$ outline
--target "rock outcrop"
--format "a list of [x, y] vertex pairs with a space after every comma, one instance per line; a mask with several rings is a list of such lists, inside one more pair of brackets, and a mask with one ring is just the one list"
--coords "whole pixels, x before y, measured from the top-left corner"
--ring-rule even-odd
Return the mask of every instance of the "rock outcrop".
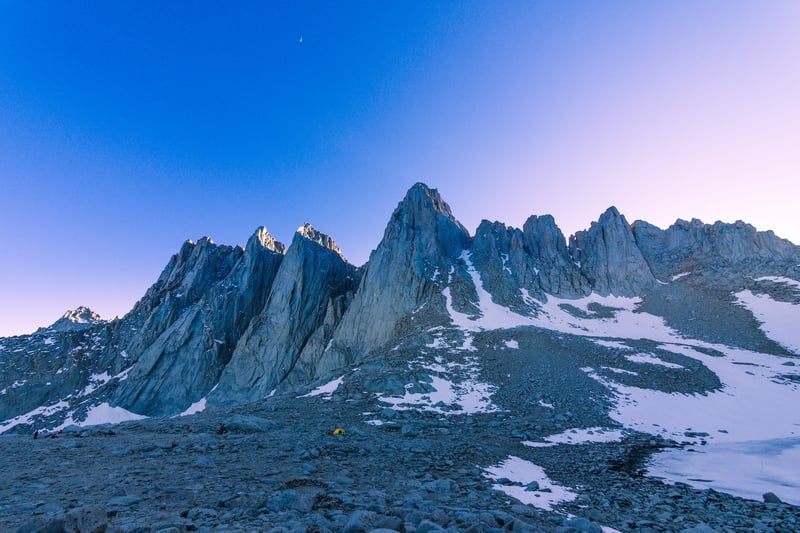
[[[238, 342], [230, 362], [223, 371], [218, 385], [209, 397], [209, 402], [221, 404], [246, 402], [263, 398], [291, 373], [305, 348], [310, 350], [304, 360], [313, 361], [315, 355], [307, 343], [314, 337], [316, 347], [330, 339], [338, 316], [333, 310], [346, 304], [358, 282], [357, 269], [345, 261], [332, 239], [307, 224], [299, 229], [280, 265], [264, 308], [253, 320]], [[308, 375], [310, 370], [307, 365], [296, 370], [301, 374], [297, 379], [309, 381], [314, 375]]]
[[776, 265], [785, 264], [791, 267], [800, 263], [800, 248], [787, 240], [779, 238], [771, 231], [757, 231], [752, 225], [742, 222], [705, 224], [696, 218], [688, 221], [678, 220], [665, 230], [643, 221], [636, 221], [632, 227], [637, 246], [654, 273], [660, 278], [664, 279], [677, 274], [710, 268], [724, 269], [730, 272], [747, 272], [752, 275], [767, 274], [773, 271]]
[[570, 240], [569, 250], [571, 255], [588, 281], [592, 290], [603, 295], [613, 294], [625, 296], [635, 296], [654, 284], [655, 280], [648, 264], [637, 246], [631, 226], [615, 207], [611, 207], [602, 214], [597, 222], [593, 222], [588, 230], [576, 233]]
[[140, 313], [141, 309], [134, 308], [131, 319], [135, 324], [141, 315], [147, 316], [138, 332], [125, 347], [126, 353], [134, 356], [135, 362], [125, 380], [120, 382], [110, 402], [140, 414], [153, 415], [176, 414], [205, 396], [216, 385], [223, 370], [229, 361], [241, 334], [264, 303], [283, 256], [284, 247], [273, 239], [264, 228], [259, 228], [248, 242], [246, 249], [215, 245], [207, 238], [196, 244], [188, 242], [169, 264], [159, 280], [137, 306], [150, 308], [149, 313]]

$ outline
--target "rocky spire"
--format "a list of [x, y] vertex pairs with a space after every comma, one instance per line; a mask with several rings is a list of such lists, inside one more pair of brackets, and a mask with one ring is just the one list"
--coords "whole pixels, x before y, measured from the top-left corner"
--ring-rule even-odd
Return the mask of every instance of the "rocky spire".
[[[348, 294], [355, 290], [358, 280], [356, 268], [343, 259], [334, 240], [306, 224], [299, 228], [277, 271], [264, 307], [239, 338], [229, 363], [221, 374], [219, 384], [209, 396], [208, 401], [215, 404], [239, 403], [263, 398], [294, 370], [301, 355], [312, 337], [323, 339], [315, 344], [317, 352], [321, 352], [332, 334], [334, 323], [325, 323], [333, 302], [346, 303]], [[307, 350], [310, 367], [298, 368], [297, 372], [313, 371], [314, 361], [320, 357], [320, 353], [311, 353]], [[295, 379], [301, 381], [309, 381], [313, 376], [304, 375]]]
[[264, 226], [259, 226], [249, 240], [246, 247], [248, 249], [256, 245], [268, 250], [285, 255], [286, 249], [285, 245], [275, 239]]
[[654, 283], [655, 279], [649, 267], [637, 245], [631, 227], [617, 208], [612, 206], [603, 213], [597, 222], [593, 222], [588, 230], [576, 233], [571, 239], [569, 249], [573, 259], [579, 266], [582, 274], [586, 277], [592, 289], [601, 294], [613, 294], [623, 296], [631, 296], [637, 294]]
[[347, 261], [339, 248], [331, 237], [315, 229], [310, 223], [306, 222], [296, 230], [296, 235], [315, 243], [325, 248], [334, 252], [342, 258], [342, 260]]

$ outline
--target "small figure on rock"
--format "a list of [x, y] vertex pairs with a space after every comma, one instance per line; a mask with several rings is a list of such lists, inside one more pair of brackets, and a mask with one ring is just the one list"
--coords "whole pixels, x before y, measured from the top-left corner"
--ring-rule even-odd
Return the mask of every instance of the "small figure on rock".
[[34, 431], [33, 435], [33, 439], [36, 440], [38, 437], [39, 433], [38, 429]]

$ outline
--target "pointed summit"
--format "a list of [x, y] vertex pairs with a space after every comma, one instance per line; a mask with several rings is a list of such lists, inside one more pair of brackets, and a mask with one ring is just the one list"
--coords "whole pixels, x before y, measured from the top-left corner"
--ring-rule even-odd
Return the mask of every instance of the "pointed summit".
[[86, 306], [81, 306], [75, 309], [67, 311], [55, 322], [48, 328], [59, 331], [66, 331], [83, 329], [105, 322], [99, 315]]
[[404, 243], [409, 245], [426, 256], [434, 255], [442, 251], [449, 256], [457, 257], [469, 244], [469, 233], [453, 215], [450, 207], [441, 197], [436, 189], [432, 189], [423, 183], [415, 183], [394, 211], [386, 228], [382, 244]]
[[593, 222], [588, 230], [577, 232], [570, 240], [569, 251], [593, 290], [601, 294], [612, 294], [624, 296], [631, 296], [637, 294], [655, 282], [655, 278], [636, 243], [631, 226], [615, 207], [611, 205], [599, 218], [597, 222]]
[[381, 346], [392, 338], [398, 323], [433, 298], [439, 297], [453, 267], [470, 242], [469, 233], [454, 217], [449, 206], [435, 189], [431, 189], [421, 182], [411, 188], [392, 214], [381, 242], [371, 255], [360, 286], [334, 337], [331, 349], [326, 351], [318, 367], [320, 372], [342, 366]]
[[285, 254], [286, 249], [285, 245], [275, 239], [264, 226], [259, 226], [247, 242], [247, 249], [257, 245], [268, 250], [281, 254]]
[[306, 222], [296, 230], [296, 235], [315, 243], [338, 254], [342, 259], [346, 261], [341, 251], [334, 241], [331, 237], [315, 229], [310, 223]]
[[450, 207], [441, 197], [437, 189], [433, 189], [421, 182], [417, 182], [407, 191], [406, 195], [398, 207], [409, 207], [412, 209], [420, 210], [431, 209], [453, 219], [454, 218]]

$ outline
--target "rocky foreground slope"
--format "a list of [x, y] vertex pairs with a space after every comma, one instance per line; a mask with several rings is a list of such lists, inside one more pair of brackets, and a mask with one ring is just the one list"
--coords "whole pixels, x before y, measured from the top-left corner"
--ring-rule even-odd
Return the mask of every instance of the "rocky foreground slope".
[[0, 505], [0, 529], [137, 531], [230, 530], [348, 531], [525, 530], [595, 531], [600, 527], [647, 531], [797, 530], [800, 500], [800, 421], [791, 407], [799, 400], [800, 247], [748, 225], [678, 221], [664, 231], [640, 220], [630, 224], [613, 206], [586, 230], [566, 239], [550, 216], [532, 216], [520, 229], [485, 221], [470, 236], [435, 190], [417, 183], [399, 204], [368, 264], [358, 268], [347, 262], [332, 239], [307, 224], [300, 227], [288, 249], [260, 227], [243, 248], [216, 245], [209, 239], [185, 243], [135, 308], [122, 319], [106, 322], [82, 308], [31, 335], [0, 339]]

